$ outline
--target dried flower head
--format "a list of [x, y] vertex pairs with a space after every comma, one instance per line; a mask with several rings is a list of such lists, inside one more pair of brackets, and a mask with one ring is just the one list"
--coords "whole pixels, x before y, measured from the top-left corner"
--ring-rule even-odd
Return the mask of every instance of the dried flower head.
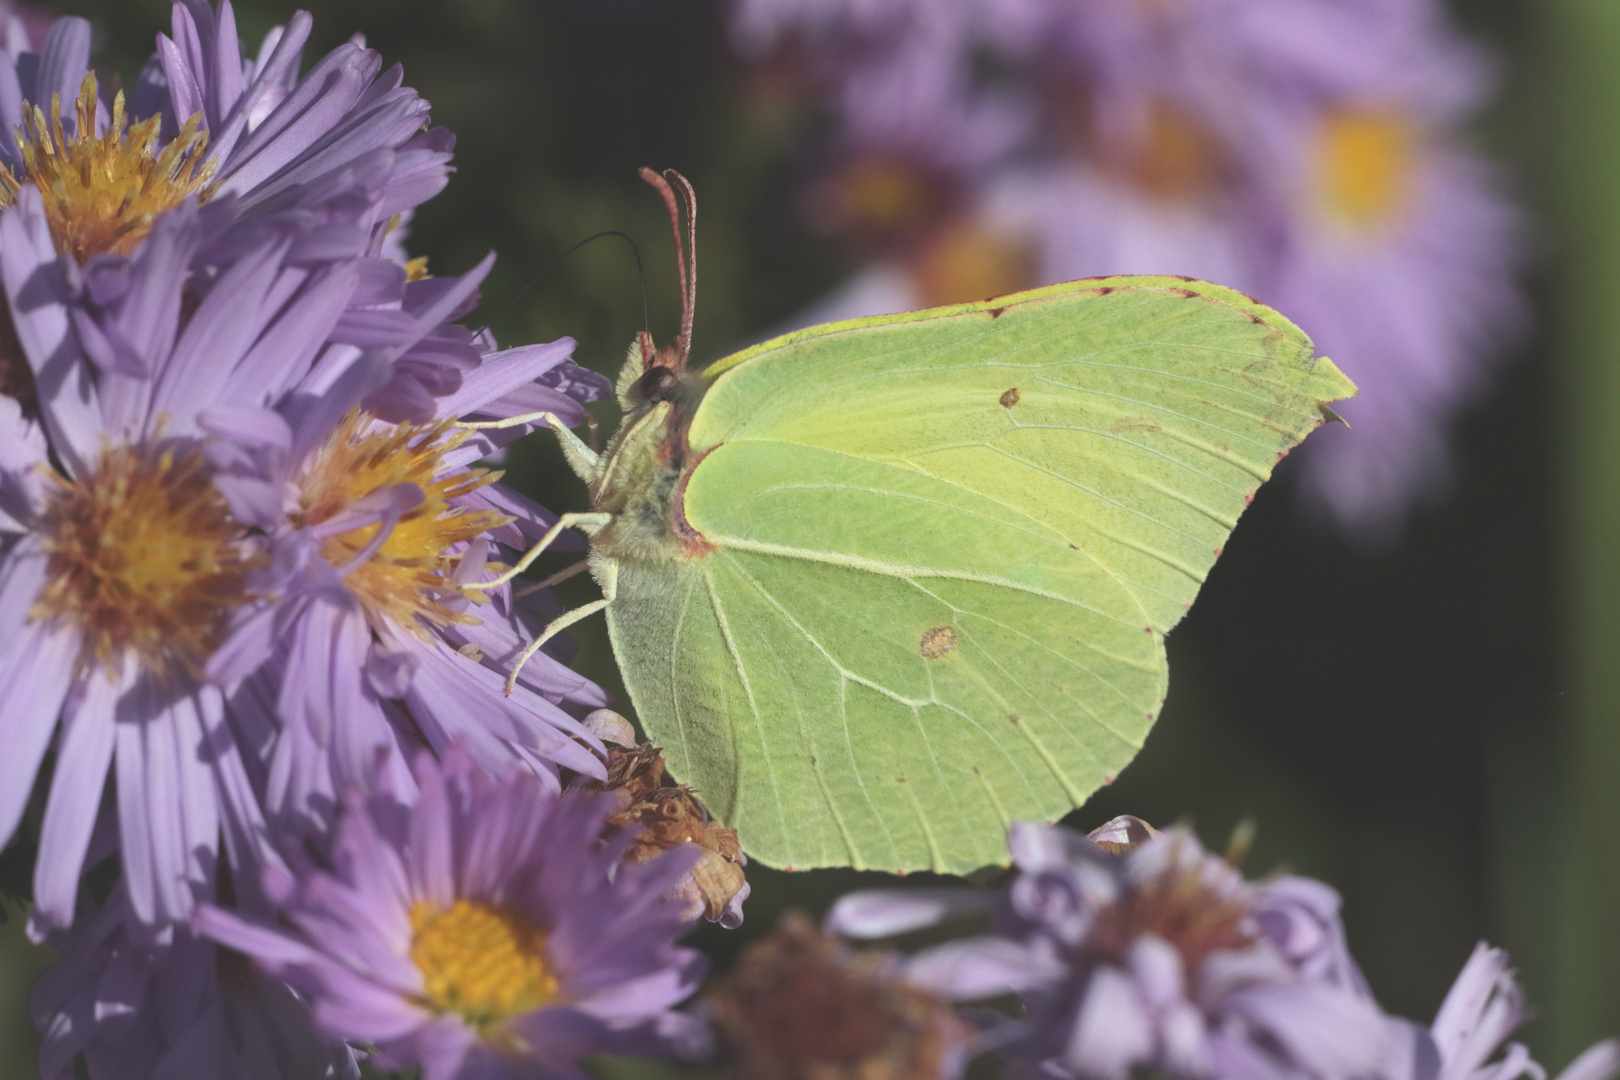
[[741, 1080], [934, 1080], [958, 1073], [971, 1032], [945, 1001], [903, 979], [892, 955], [874, 951], [854, 954], [831, 935], [821, 933], [803, 915], [789, 914], [774, 933], [745, 950], [738, 964], [705, 999], [713, 1022], [725, 1044], [733, 1074]]
[[743, 868], [746, 864], [735, 830], [714, 822], [691, 788], [675, 782], [668, 774], [660, 748], [644, 742], [630, 749], [608, 746], [607, 781], [587, 781], [585, 790], [610, 792], [615, 798], [615, 810], [608, 819], [604, 837], [610, 838], [630, 829], [637, 832], [624, 858], [631, 864], [643, 863], [673, 849], [695, 843], [703, 853], [676, 892], [687, 904], [689, 918], [703, 917], [732, 929], [742, 924], [742, 904], [750, 892]]

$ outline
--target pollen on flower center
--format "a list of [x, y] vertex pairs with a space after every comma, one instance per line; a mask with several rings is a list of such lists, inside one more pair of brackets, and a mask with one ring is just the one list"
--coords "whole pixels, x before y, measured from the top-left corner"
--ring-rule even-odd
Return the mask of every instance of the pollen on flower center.
[[194, 193], [207, 200], [215, 165], [204, 161], [208, 133], [198, 130], [200, 114], [186, 121], [178, 136], [159, 150], [161, 117], [155, 116], [130, 127], [121, 90], [114, 98], [111, 120], [103, 137], [95, 137], [98, 107], [97, 83], [93, 73], [86, 76], [76, 103], [77, 135], [67, 138], [59, 117], [60, 100], [52, 98], [50, 118], [37, 106], [24, 109], [25, 124], [15, 134], [25, 162], [21, 179], [0, 167], [0, 206], [13, 202], [24, 181], [39, 188], [57, 251], [81, 262], [98, 253], [128, 255], [148, 233], [158, 216]]
[[410, 955], [422, 974], [425, 995], [430, 1006], [438, 1011], [459, 1013], [471, 1026], [482, 1028], [536, 1009], [558, 997], [558, 980], [545, 955], [546, 934], [525, 917], [504, 907], [482, 901], [459, 899], [446, 909], [426, 900], [416, 902], [410, 916], [413, 934]]
[[423, 493], [422, 502], [401, 514], [379, 547], [357, 565], [350, 566], [372, 545], [383, 524], [371, 523], [324, 538], [321, 553], [334, 566], [347, 571], [345, 580], [373, 618], [386, 619], [424, 636], [429, 626], [477, 622], [475, 617], [448, 606], [452, 600], [483, 600], [482, 593], [469, 593], [453, 579], [460, 558], [457, 547], [512, 519], [492, 511], [468, 511], [450, 501], [495, 481], [501, 474], [472, 469], [445, 469], [442, 457], [465, 441], [466, 433], [453, 433], [448, 423], [387, 425], [376, 421], [368, 414], [355, 409], [345, 418], [311, 460], [300, 481], [303, 525], [314, 527], [338, 518], [368, 497], [398, 485], [413, 484]]
[[48, 559], [45, 584], [30, 612], [30, 618], [59, 620], [77, 627], [83, 638], [81, 664], [114, 667], [132, 653], [148, 671], [163, 675], [181, 669], [195, 676], [222, 638], [231, 613], [248, 598], [246, 578], [257, 557], [242, 546], [243, 531], [212, 482], [210, 465], [200, 448], [182, 445], [108, 448], [93, 475], [72, 481], [53, 475], [39, 527]]
[[1324, 212], [1334, 221], [1357, 229], [1368, 229], [1394, 222], [1405, 208], [1409, 197], [1414, 139], [1409, 123], [1398, 112], [1376, 109], [1343, 109], [1332, 113], [1324, 120], [1319, 137], [1318, 190]]

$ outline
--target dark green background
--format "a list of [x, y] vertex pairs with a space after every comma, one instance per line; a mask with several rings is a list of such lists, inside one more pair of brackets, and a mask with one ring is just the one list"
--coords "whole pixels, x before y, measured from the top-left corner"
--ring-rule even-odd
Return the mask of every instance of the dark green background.
[[[1418, 515], [1400, 545], [1374, 554], [1348, 546], [1300, 518], [1286, 477], [1262, 490], [1189, 618], [1171, 637], [1172, 690], [1165, 714], [1136, 764], [1073, 819], [1087, 827], [1127, 810], [1162, 824], [1186, 819], [1217, 847], [1243, 818], [1259, 825], [1249, 871], [1285, 867], [1324, 878], [1343, 892], [1352, 947], [1388, 1008], [1427, 1020], [1477, 938], [1509, 947], [1540, 1013], [1524, 1035], [1555, 1070], [1588, 1041], [1620, 1030], [1620, 801], [1614, 781], [1620, 753], [1620, 491], [1620, 239], [1620, 11], [1608, 0], [1474, 0], [1456, 11], [1468, 29], [1505, 51], [1506, 96], [1475, 135], [1510, 164], [1541, 223], [1532, 288], [1541, 313], [1534, 342], [1506, 367], [1491, 396], [1456, 427], [1460, 461], [1453, 498]], [[435, 104], [435, 122], [458, 133], [457, 169], [449, 189], [420, 213], [411, 247], [441, 273], [460, 272], [493, 247], [501, 253], [479, 313], [508, 345], [574, 335], [581, 362], [612, 374], [642, 317], [634, 262], [622, 242], [604, 239], [559, 264], [564, 249], [600, 229], [622, 229], [640, 240], [655, 337], [672, 337], [677, 319], [671, 251], [661, 203], [634, 178], [637, 166], [677, 167], [701, 195], [697, 360], [724, 355], [820, 294], [851, 268], [839, 251], [801, 225], [796, 201], [813, 152], [818, 118], [752, 92], [757, 83], [727, 53], [720, 6], [707, 0], [339, 0], [314, 6], [319, 49], [360, 30]], [[697, 935], [721, 964], [788, 905], [818, 909], [858, 875], [755, 873], [746, 929]], [[70, 9], [98, 21], [103, 72], [134, 73], [169, 14], [163, 0], [88, 0]], [[37, 962], [9, 922], [0, 990], [0, 1075], [34, 1075], [22, 988]], [[544, 438], [513, 452], [509, 479], [556, 509], [583, 509], [584, 493]], [[609, 686], [616, 683], [600, 622], [582, 625], [580, 667]], [[237, 10], [252, 41], [290, 9], [252, 0]], [[564, 597], [588, 599], [590, 586], [574, 581]]]

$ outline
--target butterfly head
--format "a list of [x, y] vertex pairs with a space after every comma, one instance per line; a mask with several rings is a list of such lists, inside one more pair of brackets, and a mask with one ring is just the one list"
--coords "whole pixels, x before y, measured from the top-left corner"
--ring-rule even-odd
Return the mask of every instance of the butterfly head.
[[[631, 347], [616, 387], [621, 406], [629, 413], [639, 410], [654, 402], [673, 400], [685, 378], [690, 353], [695, 307], [696, 268], [695, 247], [696, 196], [691, 183], [676, 170], [665, 170], [661, 173], [642, 167], [639, 176], [662, 195], [669, 214], [675, 245], [682, 306], [681, 330], [674, 340], [662, 346], [656, 346], [648, 330], [639, 331]], [[683, 243], [681, 219], [684, 208], [687, 227]]]

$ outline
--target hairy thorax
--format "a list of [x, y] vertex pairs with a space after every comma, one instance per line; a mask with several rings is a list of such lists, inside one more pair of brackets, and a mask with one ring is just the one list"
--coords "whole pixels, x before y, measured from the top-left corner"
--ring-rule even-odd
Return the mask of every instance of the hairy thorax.
[[592, 538], [593, 550], [619, 561], [682, 561], [702, 558], [715, 548], [686, 522], [682, 498], [687, 477], [696, 464], [687, 447], [686, 431], [698, 400], [658, 400], [629, 414], [607, 451], [605, 470], [593, 494], [593, 509], [613, 514], [613, 519]]

